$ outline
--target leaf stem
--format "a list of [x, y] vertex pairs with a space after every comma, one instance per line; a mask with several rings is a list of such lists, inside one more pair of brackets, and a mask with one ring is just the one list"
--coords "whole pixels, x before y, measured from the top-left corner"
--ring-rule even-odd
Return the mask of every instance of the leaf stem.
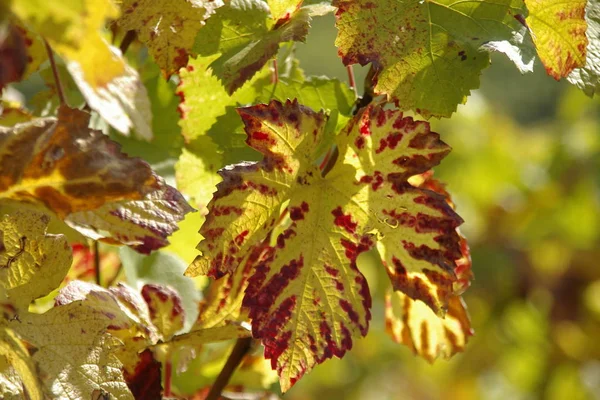
[[276, 58], [274, 59], [273, 60], [272, 81], [273, 84], [277, 84], [279, 81], [278, 63]]
[[119, 47], [122, 54], [123, 55], [125, 54], [128, 48], [132, 42], [136, 39], [137, 35], [135, 31], [133, 30], [129, 30], [125, 35], [123, 38]]
[[100, 261], [99, 246], [98, 241], [94, 240], [94, 246], [93, 244], [94, 250], [93, 249], [94, 257], [95, 279], [97, 285], [101, 286], [101, 280]]
[[240, 338], [236, 343], [223, 368], [216, 379], [204, 400], [218, 400], [223, 390], [240, 363], [251, 347], [252, 338]]
[[67, 105], [66, 101], [60, 78], [58, 72], [54, 57], [53, 52], [51, 48], [46, 40], [44, 40], [44, 43], [49, 59], [55, 82], [56, 86], [56, 89], [59, 99], [61, 105]]
[[355, 98], [358, 98], [358, 93], [356, 84], [355, 77], [352, 64], [346, 66], [346, 69], [348, 74], [349, 86], [353, 89], [355, 94]]

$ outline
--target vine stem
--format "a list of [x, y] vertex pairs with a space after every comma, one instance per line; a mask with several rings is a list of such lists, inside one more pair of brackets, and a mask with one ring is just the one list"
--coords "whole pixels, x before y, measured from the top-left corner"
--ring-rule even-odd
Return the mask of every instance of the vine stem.
[[169, 397], [172, 395], [171, 390], [171, 383], [172, 367], [172, 363], [170, 353], [169, 356], [165, 366], [165, 378], [164, 393], [163, 393], [165, 397]]
[[205, 400], [218, 400], [220, 397], [223, 390], [229, 381], [234, 372], [237, 368], [242, 360], [249, 350], [252, 342], [252, 337], [244, 338], [238, 339], [222, 370], [211, 387], [209, 392], [205, 398]]
[[101, 278], [100, 265], [100, 261], [99, 246], [98, 241], [94, 241], [94, 246], [93, 244], [94, 250], [93, 249], [94, 256], [94, 260], [95, 276], [96, 284], [101, 287]]
[[123, 56], [124, 55], [132, 42], [136, 39], [137, 35], [135, 31], [133, 30], [129, 30], [125, 35], [123, 38], [119, 47], [119, 48], [121, 52]]
[[356, 99], [357, 97], [358, 99], [358, 93], [356, 85], [355, 77], [353, 69], [353, 65], [347, 65], [346, 68], [348, 76], [349, 84], [349, 85], [354, 91]]
[[61, 81], [59, 76], [52, 49], [51, 48], [46, 40], [44, 40], [44, 43], [49, 59], [55, 82], [57, 92], [59, 99], [61, 105], [67, 105]]

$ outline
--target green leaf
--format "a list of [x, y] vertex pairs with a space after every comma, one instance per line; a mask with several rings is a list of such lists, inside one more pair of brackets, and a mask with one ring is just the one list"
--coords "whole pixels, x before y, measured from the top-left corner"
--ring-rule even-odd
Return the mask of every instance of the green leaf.
[[[409, 177], [422, 173], [438, 163], [449, 151], [449, 147], [439, 140], [439, 135], [430, 131], [427, 123], [405, 118], [400, 111], [369, 107], [354, 117], [336, 138], [340, 156], [325, 177], [316, 165], [320, 155], [316, 150], [325, 135], [326, 117], [294, 102], [273, 103], [238, 109], [245, 124], [249, 145], [265, 155], [259, 163], [242, 163], [220, 171], [223, 180], [209, 206], [210, 212], [200, 232], [206, 238], [197, 246], [201, 253], [185, 273], [192, 276], [202, 273], [217, 278], [237, 270], [252, 251], [261, 250], [254, 258], [254, 270], [245, 293], [243, 306], [249, 309], [254, 337], [262, 339], [266, 356], [278, 371], [283, 392], [289, 389], [304, 373], [333, 355], [341, 357], [352, 345], [353, 340], [366, 334], [370, 317], [371, 298], [365, 278], [357, 269], [356, 262], [358, 255], [376, 245], [396, 290], [423, 301], [438, 314], [443, 315], [457, 279], [454, 269], [456, 260], [462, 257], [457, 227], [462, 221], [453, 211], [442, 195], [413, 186], [406, 181]], [[273, 228], [279, 225], [281, 207], [288, 202], [289, 220], [281, 225], [282, 232], [269, 240]]]
[[[194, 203], [202, 212], [210, 200], [218, 182], [220, 182], [217, 172], [224, 164], [218, 148], [208, 136], [200, 136], [194, 143], [198, 146], [197, 153], [184, 149], [175, 167], [176, 173], [177, 185], [181, 192], [190, 196], [194, 199]], [[203, 154], [202, 158], [195, 154]]]
[[583, 90], [585, 94], [591, 97], [597, 92], [600, 87], [600, 2], [591, 0], [587, 2], [585, 19], [587, 23], [587, 33], [588, 43], [586, 51], [586, 56], [585, 65], [581, 68], [577, 68], [572, 71], [567, 78], [569, 82]]
[[[217, 120], [217, 118], [225, 114], [228, 107], [234, 107], [251, 104], [257, 98], [264, 80], [270, 77], [269, 68], [264, 68], [261, 72], [244, 85], [231, 96], [228, 95], [223, 87], [212, 73], [209, 65], [216, 57], [200, 57], [190, 61], [188, 68], [180, 72], [181, 81], [177, 92], [181, 99], [179, 107], [181, 114], [180, 124], [183, 135], [189, 143], [200, 136], [205, 135]], [[222, 132], [221, 135], [227, 135], [227, 132]]]
[[195, 56], [191, 50], [197, 33], [204, 24], [206, 19], [214, 13], [216, 9], [222, 5], [223, 1], [201, 0], [177, 0], [168, 2], [148, 0], [124, 0], [121, 6], [122, 14], [116, 23], [124, 29], [137, 31], [139, 39], [146, 44], [151, 54], [162, 70], [165, 77], [169, 77], [187, 64], [190, 55]]
[[465, 2], [422, 0], [412, 0], [399, 2], [395, 0], [374, 1], [368, 0], [339, 0], [333, 3], [338, 7], [336, 24], [338, 28], [336, 43], [345, 66], [356, 63], [363, 65], [371, 62], [378, 73], [376, 78], [375, 91], [392, 99], [404, 110], [414, 110], [425, 116], [450, 116], [459, 104], [465, 103], [470, 91], [478, 87], [480, 71], [489, 65], [489, 55], [481, 50], [481, 46], [490, 41], [509, 41], [520, 25], [514, 16], [527, 14], [522, 0], [480, 0]]
[[215, 60], [210, 65], [215, 75], [222, 81], [228, 94], [232, 94], [262, 69], [266, 62], [277, 54], [280, 42], [293, 41], [304, 41], [307, 34], [310, 20], [310, 14], [308, 10], [301, 8], [292, 13], [289, 18], [280, 20], [275, 25], [269, 17], [269, 8], [265, 2], [258, 0], [233, 0], [217, 10], [216, 14], [210, 19], [198, 35], [194, 48], [200, 55], [207, 56], [217, 52], [221, 55]]
[[302, 4], [303, 0], [266, 0], [270, 10], [271, 18], [276, 21], [283, 18], [289, 18], [298, 7]]
[[548, 74], [557, 80], [568, 76], [572, 69], [585, 66], [587, 40], [586, 33], [587, 24], [584, 19], [586, 0], [572, 0], [568, 1], [558, 0], [525, 0], [529, 12], [526, 22], [532, 33], [532, 37], [539, 56]]

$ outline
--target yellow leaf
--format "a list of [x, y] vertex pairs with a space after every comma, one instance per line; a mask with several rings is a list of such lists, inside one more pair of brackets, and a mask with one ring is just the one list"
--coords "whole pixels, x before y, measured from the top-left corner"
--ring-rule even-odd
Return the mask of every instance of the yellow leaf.
[[[396, 110], [371, 107], [361, 110], [336, 137], [338, 156], [324, 172], [318, 167], [320, 155], [317, 149], [325, 137], [326, 118], [323, 112], [317, 113], [293, 100], [237, 109], [246, 126], [247, 144], [264, 154], [263, 160], [256, 163], [245, 162], [223, 169], [220, 173], [223, 178], [209, 206], [209, 213], [199, 233], [205, 238], [197, 247], [202, 253], [185, 272], [191, 276], [201, 273], [217, 278], [241, 269], [249, 256], [254, 268], [249, 280], [242, 303], [252, 321], [253, 337], [262, 339], [266, 357], [278, 371], [282, 390], [286, 391], [306, 372], [333, 355], [340, 357], [351, 348], [354, 341], [367, 333], [370, 317], [371, 298], [366, 280], [357, 267], [356, 258], [376, 245], [383, 262], [387, 265], [394, 288], [423, 301], [442, 317], [458, 281], [454, 261], [462, 257], [460, 241], [456, 228], [462, 221], [440, 194], [411, 185], [407, 180], [434, 167], [450, 150], [424, 121], [415, 121]], [[282, 218], [281, 211], [285, 207], [290, 219]]]
[[[0, 355], [4, 356], [8, 362], [18, 374], [28, 395], [31, 400], [43, 400], [42, 388], [38, 378], [36, 368], [30, 357], [30, 352], [27, 347], [15, 334], [11, 329], [0, 329]], [[3, 385], [0, 380], [0, 387]]]
[[26, 212], [18, 211], [8, 215], [4, 215], [0, 221], [0, 267], [0, 286], [6, 289], [8, 295], [18, 308], [26, 310], [29, 303], [36, 298], [46, 295], [59, 286], [69, 269], [72, 261], [71, 249], [64, 235], [46, 235], [46, 228], [50, 219], [46, 214], [30, 211]]
[[100, 31], [108, 18], [115, 19], [118, 15], [118, 10], [111, 0], [69, 0], [58, 2], [48, 2], [37, 0], [19, 0], [10, 3], [10, 9], [28, 28], [37, 33], [47, 40], [55, 51], [67, 60], [77, 62], [81, 67], [85, 80], [94, 88], [104, 86], [114, 78], [123, 74], [125, 66], [122, 58], [112, 53], [107, 42], [103, 38]]
[[136, 30], [141, 41], [147, 45], [150, 52], [166, 77], [175, 73], [182, 67], [186, 66], [197, 34], [204, 22], [223, 2], [219, 0], [182, 0], [164, 1], [142, 0], [123, 0], [121, 6], [122, 14], [117, 22], [124, 30]]
[[584, 17], [585, 13], [586, 0], [526, 0], [526, 4], [529, 11], [526, 22], [532, 33], [532, 37], [539, 56], [548, 74], [557, 80], [568, 76], [573, 69], [584, 66], [586, 59], [586, 48], [588, 41], [586, 34], [587, 24]]
[[387, 330], [395, 341], [409, 347], [417, 354], [432, 362], [438, 357], [449, 358], [458, 351], [462, 351], [472, 333], [470, 322], [463, 300], [458, 295], [450, 298], [447, 312], [444, 318], [439, 317], [422, 301], [412, 299], [403, 293], [397, 291], [392, 293], [388, 292], [386, 296], [386, 309], [385, 313]]
[[25, 341], [35, 346], [36, 352], [32, 354], [32, 359], [37, 365], [39, 376], [43, 379], [46, 390], [53, 399], [61, 400], [84, 399], [90, 398], [93, 391], [100, 390], [118, 399], [128, 400], [133, 398], [123, 378], [121, 364], [114, 353], [122, 343], [105, 332], [112, 319], [101, 311], [85, 305], [85, 301], [77, 301], [54, 308], [43, 314], [26, 314], [21, 316], [19, 321], [12, 321], [9, 326]]

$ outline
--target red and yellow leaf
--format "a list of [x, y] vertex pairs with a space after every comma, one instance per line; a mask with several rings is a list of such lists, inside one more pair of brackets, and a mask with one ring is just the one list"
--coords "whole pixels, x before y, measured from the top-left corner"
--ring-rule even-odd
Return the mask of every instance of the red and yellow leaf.
[[586, 0], [526, 0], [526, 4], [529, 11], [526, 22], [532, 33], [532, 37], [539, 56], [548, 74], [557, 80], [568, 76], [573, 69], [585, 66], [586, 60], [586, 48], [588, 41], [586, 34], [587, 24], [585, 20], [585, 14]]
[[[266, 356], [279, 373], [282, 390], [287, 390], [306, 372], [322, 361], [335, 355], [341, 357], [352, 345], [353, 340], [366, 335], [370, 318], [371, 299], [366, 280], [355, 265], [358, 255], [376, 245], [389, 271], [395, 288], [425, 302], [436, 312], [443, 315], [455, 283], [454, 260], [461, 258], [460, 239], [455, 228], [462, 222], [440, 194], [412, 186], [406, 179], [431, 169], [448, 153], [449, 149], [425, 122], [416, 122], [399, 112], [370, 107], [360, 112], [337, 137], [339, 156], [325, 177], [317, 164], [319, 156], [315, 150], [324, 136], [326, 117], [289, 100], [285, 105], [273, 100], [270, 104], [238, 109], [245, 124], [249, 145], [265, 155], [259, 163], [245, 163], [224, 169], [221, 173], [223, 180], [208, 208], [210, 212], [200, 232], [206, 239], [197, 246], [204, 253], [195, 260], [186, 273], [192, 275], [204, 273], [217, 278], [238, 268], [247, 254], [268, 238], [274, 227], [278, 225], [280, 232], [256, 258], [243, 303], [249, 309], [254, 337], [262, 339]], [[287, 203], [290, 218], [284, 225], [280, 224], [281, 209]]]
[[199, 30], [204, 25], [204, 21], [223, 3], [217, 0], [177, 0], [168, 2], [148, 0], [124, 0], [121, 6], [122, 14], [118, 21], [119, 26], [126, 30], [134, 30], [138, 33], [140, 40], [146, 44], [150, 52], [162, 70], [164, 75], [168, 77], [187, 65], [191, 50]]
[[465, 304], [460, 296], [452, 296], [449, 301], [448, 311], [443, 319], [438, 316], [420, 300], [414, 300], [403, 293], [395, 291], [386, 293], [386, 308], [385, 313], [387, 330], [394, 340], [407, 346], [417, 354], [432, 362], [439, 357], [449, 358], [456, 353], [463, 350], [469, 338], [473, 333], [471, 327]]
[[441, 116], [448, 117], [455, 111], [458, 104], [464, 103], [471, 90], [479, 87], [479, 76], [482, 70], [489, 65], [489, 57], [484, 46], [490, 41], [509, 41], [520, 26], [515, 15], [525, 15], [526, 11], [523, 0], [481, 0], [465, 1], [443, 0], [336, 0], [336, 23], [338, 30], [336, 45], [345, 65], [371, 63], [377, 73], [373, 86], [377, 93], [384, 94], [398, 103], [400, 108], [414, 110], [426, 116]]
[[153, 284], [146, 284], [142, 289], [142, 295], [145, 301], [148, 305], [149, 314], [152, 322], [158, 329], [165, 341], [168, 341], [175, 333], [183, 328], [185, 315], [180, 296], [174, 289], [163, 285]]

